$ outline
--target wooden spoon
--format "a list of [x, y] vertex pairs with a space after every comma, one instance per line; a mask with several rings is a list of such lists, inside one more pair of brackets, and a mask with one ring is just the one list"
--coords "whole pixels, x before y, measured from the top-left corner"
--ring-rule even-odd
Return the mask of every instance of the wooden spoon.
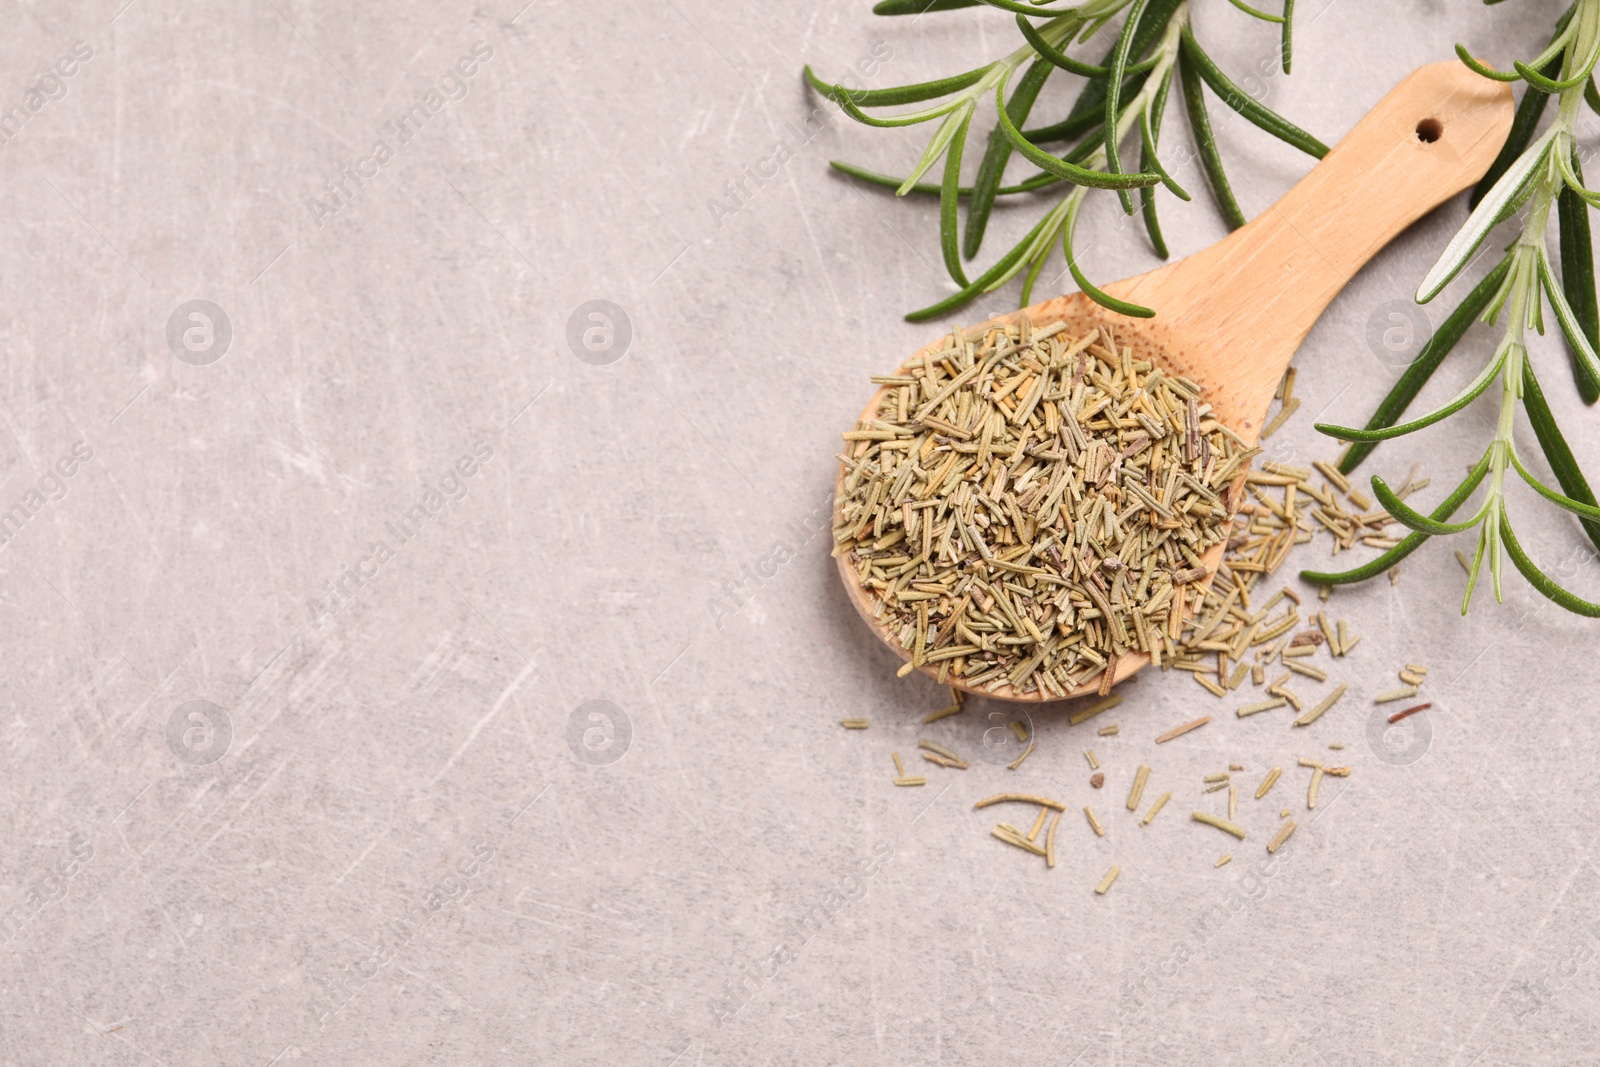
[[[1063, 319], [1074, 337], [1109, 323], [1119, 344], [1132, 347], [1134, 360], [1149, 360], [1200, 385], [1217, 418], [1253, 446], [1281, 379], [1299, 345], [1326, 306], [1374, 253], [1425, 213], [1476, 181], [1487, 169], [1508, 134], [1513, 112], [1510, 86], [1478, 76], [1456, 61], [1420, 67], [1383, 98], [1328, 155], [1272, 207], [1221, 241], [1186, 258], [1104, 287], [1110, 295], [1154, 308], [1154, 319], [1131, 318], [1107, 310], [1078, 292], [1061, 296], [968, 328], [970, 334], [1027, 316], [1037, 329]], [[873, 617], [870, 599], [843, 555], [838, 568], [852, 602], [877, 636], [908, 661], [911, 655]], [[1055, 698], [1044, 692], [1022, 694], [1008, 687], [967, 691], [1000, 699], [1039, 702]], [[1119, 656], [1112, 681], [1121, 681], [1149, 661], [1147, 654]], [[1217, 543], [1202, 559], [1214, 574], [1226, 546]], [[881, 389], [864, 411], [863, 420], [874, 417], [885, 390]], [[843, 466], [836, 485], [836, 502], [843, 498]], [[1096, 689], [1098, 680], [1071, 693], [1076, 696]], [[901, 366], [920, 363], [921, 350]], [[946, 342], [943, 336], [928, 348], [936, 351]], [[933, 676], [937, 665], [920, 668]]]

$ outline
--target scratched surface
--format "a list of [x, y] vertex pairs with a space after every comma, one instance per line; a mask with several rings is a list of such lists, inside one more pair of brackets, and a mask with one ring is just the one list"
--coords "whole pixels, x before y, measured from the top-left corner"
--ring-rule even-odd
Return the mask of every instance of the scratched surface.
[[[977, 753], [993, 705], [920, 729], [941, 693], [870, 642], [837, 584], [825, 527], [838, 438], [882, 371], [944, 328], [898, 317], [943, 294], [932, 204], [897, 200], [829, 175], [830, 157], [903, 174], [929, 131], [854, 127], [803, 91], [801, 64], [879, 87], [963, 70], [1014, 47], [1009, 17], [993, 11], [874, 21], [864, 0], [369, 3], [101, 1], [4, 6], [0, 106], [19, 109], [0, 148], [0, 509], [10, 509], [0, 564], [5, 643], [0, 822], [0, 1062], [7, 1064], [1219, 1064], [1568, 1064], [1600, 1047], [1600, 936], [1595, 628], [1552, 607], [1508, 570], [1504, 601], [1457, 614], [1463, 575], [1445, 545], [1412, 556], [1398, 580], [1338, 592], [1328, 606], [1364, 639], [1333, 671], [1351, 693], [1313, 729], [1291, 731], [1282, 712], [1240, 720], [1182, 676], [1145, 674], [1128, 688], [1112, 739], [1035, 709], [1036, 753], [1016, 772], [983, 759], [897, 790], [890, 757], [925, 736]], [[1500, 63], [1535, 52], [1558, 5], [1301, 0], [1294, 76], [1256, 79], [1270, 104], [1330, 141], [1413, 66], [1447, 57], [1455, 40]], [[1311, 417], [1362, 420], [1400, 370], [1368, 345], [1369, 321], [1409, 294], [1465, 211], [1457, 199], [1379, 255], [1312, 332], [1298, 361], [1303, 409], [1271, 445], [1280, 462], [1333, 456]], [[1261, 212], [1310, 162], [1237, 120], [1218, 132], [1247, 213]], [[971, 802], [1008, 788], [1066, 801], [1056, 870], [988, 836], [997, 814]], [[1379, 450], [1371, 469], [1398, 478], [1416, 461], [1440, 488], [1492, 432], [1488, 403], [1419, 439]], [[1287, 769], [1271, 798], [1243, 809], [1244, 843], [1190, 822], [1203, 775], [1231, 763]], [[1586, 596], [1600, 594], [1600, 571], [1575, 526], [1518, 492], [1520, 536]], [[1143, 236], [1098, 195], [1085, 216], [1084, 265], [1103, 280], [1154, 266]], [[1271, 60], [1275, 34], [1219, 0], [1198, 0], [1195, 21], [1231, 71]], [[1403, 661], [1427, 663], [1432, 710], [1394, 737], [1369, 713]], [[1164, 201], [1168, 237], [1181, 255], [1223, 232], [1209, 207]], [[1336, 741], [1352, 769], [1309, 812], [1299, 756], [1322, 758]], [[1175, 800], [1148, 828], [1122, 806], [1139, 763]], [[1556, 341], [1535, 349], [1559, 414], [1584, 426]], [[1441, 399], [1467, 380], [1492, 341], [1480, 328], [1429, 390]], [[1032, 224], [1033, 205], [998, 214], [986, 256]], [[1301, 828], [1271, 863], [1264, 848], [1283, 806]], [[1218, 721], [1157, 749], [1155, 735], [1209, 710]], [[1570, 435], [1590, 470], [1600, 470], [1600, 436]], [[1299, 548], [1284, 573], [1325, 560], [1326, 542]], [[1092, 791], [1082, 749], [1094, 746], [1108, 784]], [[969, 322], [1014, 300], [1011, 288], [962, 315]], [[1108, 832], [1096, 839], [1077, 809], [1092, 802]], [[1105, 897], [1092, 890], [1113, 862], [1123, 874]]]

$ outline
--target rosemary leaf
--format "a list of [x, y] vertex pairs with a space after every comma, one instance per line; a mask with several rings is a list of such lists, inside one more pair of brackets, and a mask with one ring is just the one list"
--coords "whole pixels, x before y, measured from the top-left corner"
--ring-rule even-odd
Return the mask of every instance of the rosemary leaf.
[[1155, 314], [1153, 309], [1112, 297], [1089, 282], [1078, 266], [1072, 247], [1072, 238], [1076, 220], [1078, 207], [1082, 202], [1081, 197], [1069, 208], [1063, 232], [1063, 250], [1070, 272], [1084, 294], [1100, 305], [1124, 315], [1139, 318], [1152, 318]]
[[1558, 127], [1552, 126], [1523, 152], [1473, 211], [1420, 284], [1416, 299], [1424, 304], [1437, 295], [1467, 263], [1489, 232], [1530, 196], [1534, 182], [1547, 158], [1549, 148]]
[[[1503, 551], [1504, 539], [1502, 535], [1503, 526], [1508, 525], [1502, 496], [1499, 508], [1486, 515], [1481, 530], [1487, 542], [1493, 592], [1497, 603], [1503, 603]], [[1463, 615], [1466, 610], [1466, 601], [1463, 602]]]
[[1566, 156], [1562, 156], [1557, 159], [1564, 185], [1591, 207], [1600, 207], [1600, 191], [1591, 190], [1584, 187], [1581, 180], [1573, 168], [1570, 159]]
[[1226, 105], [1262, 130], [1320, 160], [1328, 154], [1329, 148], [1307, 132], [1257, 102], [1235, 84], [1210, 58], [1201, 47], [1189, 27], [1185, 26], [1182, 32], [1182, 46], [1185, 57], [1190, 60], [1201, 77]]
[[[1469, 207], [1474, 208], [1528, 147], [1549, 99], [1547, 94], [1529, 90], [1525, 93], [1515, 113], [1512, 126], [1505, 142], [1488, 170], [1473, 189], [1469, 199]], [[1560, 59], [1555, 59], [1545, 69], [1551, 73], [1559, 72]]]
[[1079, 9], [1075, 7], [1050, 8], [1031, 3], [1020, 3], [1015, 0], [978, 0], [982, 5], [996, 8], [1000, 10], [1028, 15], [1034, 17], [1051, 17], [1065, 15], [1079, 15]]
[[1563, 333], [1569, 343], [1571, 356], [1592, 379], [1600, 380], [1600, 357], [1590, 339], [1553, 275], [1553, 269], [1545, 252], [1542, 248], [1537, 252], [1539, 273], [1543, 283], [1544, 293], [1554, 310]]
[[1294, 0], [1284, 0], [1284, 7], [1282, 21], [1281, 50], [1281, 59], [1283, 74], [1288, 75], [1291, 71]]
[[[968, 260], [977, 255], [1007, 163], [1013, 153], [1013, 145], [1003, 131], [997, 127], [989, 132], [987, 147], [974, 181], [972, 197], [969, 201], [962, 251]], [[1014, 89], [1007, 109], [1012, 123], [1020, 127], [1025, 122], [1042, 87], [1055, 68], [1044, 57], [1032, 64]], [[1026, 25], [1026, 19], [1019, 14], [1018, 25]]]
[[1480, 529], [1479, 536], [1473, 558], [1468, 567], [1468, 577], [1462, 602], [1461, 613], [1464, 617], [1467, 614], [1471, 599], [1479, 577], [1482, 563], [1488, 543], [1490, 524], [1486, 522]]
[[944, 116], [968, 105], [960, 98], [934, 107], [885, 119], [872, 117], [860, 110], [859, 106], [846, 95], [832, 92], [832, 87], [818, 81], [813, 84], [827, 96], [835, 101], [846, 115], [864, 125], [880, 128], [893, 128], [914, 125]]
[[[1575, 323], [1589, 343], [1591, 349], [1600, 349], [1600, 305], [1597, 301], [1590, 226], [1587, 205], [1571, 187], [1564, 184], [1557, 203], [1563, 293], [1574, 314]], [[1600, 382], [1569, 343], [1569, 352], [1575, 384], [1585, 403], [1592, 405], [1600, 398]], [[1575, 176], [1581, 185], [1583, 175], [1575, 149], [1570, 164]]]
[[[1045, 39], [1025, 16], [1018, 14], [1017, 19], [1017, 28], [1027, 42], [1040, 56], [1059, 68], [1068, 72], [1089, 78], [1106, 76], [1110, 71], [1106, 66], [1091, 64], [1067, 55], [1064, 51], [1053, 46]], [[1128, 69], [1135, 74], [1141, 69], [1148, 70], [1153, 64], [1153, 60]]]
[[1186, 56], [1180, 51], [1178, 66], [1188, 118], [1201, 163], [1219, 210], [1230, 230], [1243, 226], [1246, 220], [1228, 183], [1207, 112], [1201, 80]]
[[1364, 442], [1380, 441], [1409, 434], [1438, 422], [1460, 410], [1483, 393], [1498, 375], [1506, 360], [1509, 349], [1508, 342], [1502, 342], [1495, 355], [1466, 387], [1447, 403], [1424, 416], [1396, 426], [1361, 430], [1324, 423], [1313, 424], [1318, 431], [1341, 440]]
[[1151, 100], [1146, 112], [1150, 137], [1152, 145], [1158, 145], [1173, 77], [1173, 71], [1170, 66]]
[[[847, 175], [890, 190], [898, 190], [904, 186], [905, 179], [875, 172], [841, 161], [830, 161], [831, 167]], [[1060, 182], [1059, 178], [1046, 174], [1036, 174], [1020, 183], [1009, 186], [1003, 186], [996, 190], [996, 196], [1006, 196], [1035, 191]], [[933, 183], [917, 182], [910, 187], [909, 192], [939, 196], [942, 187]], [[960, 196], [968, 196], [973, 192], [970, 186], [962, 186], [957, 189]]]
[[937, 317], [974, 299], [1009, 272], [1014, 273], [1014, 267], [1047, 224], [1052, 221], [1052, 216], [1048, 215], [1037, 223], [1024, 238], [985, 272], [960, 291], [930, 306], [907, 313], [904, 317], [907, 321], [918, 322]]
[[1435, 535], [1444, 535], [1459, 532], [1472, 527], [1482, 520], [1484, 513], [1480, 511], [1465, 522], [1448, 523], [1422, 515], [1407, 505], [1393, 492], [1382, 478], [1375, 475], [1371, 480], [1375, 497], [1382, 507], [1397, 521], [1416, 532]]
[[935, 12], [962, 9], [980, 5], [981, 0], [881, 0], [872, 9], [873, 14], [883, 16], [918, 15]]
[[1048, 256], [1051, 241], [1042, 241], [1041, 246], [1031, 260], [1022, 285], [1018, 302], [1020, 307], [1030, 305], [1034, 286], [1042, 270]]
[[937, 80], [890, 88], [853, 90], [821, 80], [808, 65], [804, 67], [804, 76], [813, 89], [824, 95], [841, 102], [846, 100], [855, 105], [867, 107], [887, 106], [920, 102], [948, 95], [975, 84], [985, 75], [993, 64], [989, 64], [964, 73]]
[[1600, 605], [1582, 599], [1571, 593], [1547, 576], [1533, 563], [1522, 549], [1514, 534], [1502, 503], [1500, 512], [1506, 550], [1510, 555], [1515, 566], [1536, 590], [1560, 606], [1573, 613], [1590, 617], [1600, 617]]
[[[1505, 258], [1484, 278], [1446, 319], [1403, 373], [1366, 424], [1367, 431], [1392, 426], [1431, 377], [1433, 373], [1497, 292], [1508, 271], [1510, 260]], [[1341, 473], [1349, 474], [1377, 447], [1378, 441], [1354, 443], [1337, 466]]]
[[[1141, 215], [1154, 251], [1163, 260], [1169, 258], [1170, 253], [1161, 231], [1157, 211], [1155, 195], [1155, 185], [1139, 190]], [[1149, 170], [1151, 157], [1148, 148], [1141, 149], [1140, 170]]]
[[[1149, 0], [1132, 0], [1109, 65], [1110, 73], [1106, 81], [1107, 87], [1103, 126], [1103, 138], [1107, 172], [1113, 174], [1123, 173], [1119, 155], [1118, 134], [1121, 94], [1135, 34]], [[1118, 188], [1118, 195], [1125, 214], [1133, 214], [1133, 200], [1126, 188]]]
[[1600, 507], [1583, 503], [1572, 499], [1547, 487], [1521, 463], [1520, 458], [1512, 451], [1511, 460], [1518, 473], [1523, 477], [1524, 481], [1542, 497], [1559, 507], [1587, 519], [1600, 519]]
[[958, 214], [960, 166], [971, 119], [970, 109], [963, 118], [948, 148], [940, 195], [940, 224], [941, 248], [946, 268], [952, 279], [959, 285], [964, 286], [969, 283], [962, 268], [958, 245], [959, 218]]
[[1509, 73], [1496, 70], [1476, 60], [1466, 49], [1463, 45], [1457, 43], [1455, 51], [1458, 57], [1463, 63], [1476, 73], [1484, 77], [1503, 82], [1512, 82], [1520, 80], [1520, 75], [1514, 72]]
[[[1159, 140], [1161, 126], [1172, 81], [1172, 72], [1170, 68], [1152, 100], [1142, 127], [1144, 139], [1140, 163], [1140, 170], [1151, 170]], [[1140, 190], [1141, 214], [1154, 251], [1163, 259], [1168, 259], [1169, 253], [1158, 220], [1154, 185]]]
[[1160, 183], [1181, 200], [1188, 202], [1193, 198], [1173, 179], [1168, 171], [1161, 164], [1157, 154], [1155, 132], [1152, 126], [1150, 110], [1141, 113], [1140, 128], [1143, 154], [1148, 164], [1142, 164], [1142, 169], [1147, 169], [1159, 175], [1161, 179]]
[[[1523, 406], [1544, 455], [1565, 495], [1573, 500], [1592, 506], [1596, 505], [1597, 501], [1552, 415], [1529, 360], [1523, 360]], [[1600, 523], [1584, 520], [1582, 524], [1591, 541], [1600, 549]]]
[[1247, 4], [1242, 0], [1229, 0], [1235, 7], [1253, 17], [1261, 20], [1277, 24], [1281, 24], [1285, 21], [1283, 16], [1274, 15], [1270, 13], [1262, 11]]
[[1033, 143], [1040, 144], [1073, 140], [1099, 125], [1100, 115], [1090, 113], [1073, 117], [1052, 125], [1024, 131], [1024, 137]]

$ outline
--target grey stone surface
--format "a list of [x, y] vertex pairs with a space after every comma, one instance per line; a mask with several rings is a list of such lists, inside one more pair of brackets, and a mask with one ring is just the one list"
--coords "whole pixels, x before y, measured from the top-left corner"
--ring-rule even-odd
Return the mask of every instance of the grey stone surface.
[[[934, 77], [1013, 47], [1008, 17], [988, 11], [875, 21], [863, 2], [612, 1], [333, 5], [107, 0], [7, 6], [0, 48], [0, 104], [43, 103], [0, 149], [1, 506], [43, 501], [0, 550], [5, 656], [0, 868], [0, 1061], [9, 1064], [1357, 1064], [1573, 1064], [1600, 1046], [1594, 627], [1549, 605], [1517, 578], [1459, 618], [1460, 571], [1445, 547], [1419, 553], [1399, 580], [1336, 593], [1331, 605], [1365, 640], [1337, 669], [1351, 696], [1312, 730], [1231, 716], [1158, 750], [1156, 733], [1219, 705], [1181, 676], [1139, 677], [1105, 740], [1036, 709], [1040, 748], [1018, 772], [985, 762], [895, 790], [889, 756], [925, 734], [974, 749], [993, 705], [921, 730], [941, 693], [871, 642], [841, 592], [821, 533], [838, 441], [878, 373], [941, 330], [899, 316], [943, 293], [932, 204], [899, 202], [829, 174], [830, 157], [900, 171], [928, 131], [870, 131], [836, 119], [803, 141], [802, 62], [834, 75], [873, 56], [873, 86]], [[1537, 49], [1558, 5], [1302, 0], [1294, 76], [1263, 79], [1271, 104], [1331, 141], [1413, 66], [1448, 57], [1456, 40], [1501, 63]], [[1280, 460], [1333, 455], [1309, 416], [1361, 420], [1399, 372], [1366, 346], [1369, 317], [1410, 291], [1465, 212], [1458, 199], [1380, 254], [1314, 329], [1297, 361], [1306, 408], [1273, 445]], [[1187, 821], [1200, 775], [1237, 760], [1255, 776], [1336, 741], [1355, 770], [1305, 813], [1306, 771], [1290, 770], [1225, 869], [1211, 863], [1232, 841]], [[993, 840], [973, 800], [1010, 787], [1050, 792], [1071, 804], [1054, 872]], [[1430, 664], [1428, 741], [1401, 758], [1368, 737], [1368, 703], [1406, 659]], [[1247, 212], [1258, 213], [1308, 168], [1304, 158], [1235, 121], [1220, 132]], [[1487, 407], [1377, 455], [1374, 471], [1450, 477], [1490, 432]], [[1600, 583], [1576, 526], [1518, 493], [1523, 538], [1592, 598]], [[1195, 20], [1232, 71], [1271, 56], [1274, 35], [1220, 0], [1199, 0]], [[1085, 263], [1104, 279], [1156, 262], [1104, 195], [1093, 201]], [[1143, 830], [1120, 804], [1139, 762], [1178, 797]], [[1168, 235], [1180, 255], [1222, 234], [1208, 207], [1167, 204]], [[1569, 426], [1591, 427], [1551, 338], [1537, 349], [1548, 390]], [[790, 157], [733, 212], [710, 205], [782, 143]], [[1441, 397], [1467, 379], [1490, 340], [1477, 330], [1429, 391]], [[1262, 848], [1281, 802], [1303, 826], [1273, 864]], [[431, 88], [439, 106], [403, 144], [392, 124]], [[1095, 794], [1081, 752], [1093, 744], [1109, 779]], [[989, 254], [1032, 215], [999, 214]], [[1074, 808], [1093, 801], [1109, 828], [1096, 840]], [[1600, 471], [1596, 435], [1577, 429], [1573, 447]], [[40, 80], [82, 41], [71, 77]], [[1113, 861], [1123, 877], [1105, 898], [1091, 890]], [[964, 314], [967, 321], [1008, 305], [1012, 288]]]

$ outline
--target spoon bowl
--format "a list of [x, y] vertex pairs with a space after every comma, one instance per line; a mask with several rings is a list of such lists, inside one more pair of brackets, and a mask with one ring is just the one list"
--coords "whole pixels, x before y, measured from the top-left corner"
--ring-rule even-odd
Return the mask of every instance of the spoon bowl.
[[[1256, 444], [1278, 385], [1302, 340], [1332, 299], [1378, 250], [1427, 212], [1473, 183], [1486, 171], [1507, 136], [1513, 113], [1510, 86], [1478, 76], [1453, 60], [1421, 67], [1392, 90], [1299, 182], [1271, 207], [1223, 240], [1188, 257], [1104, 287], [1108, 295], [1155, 309], [1155, 318], [1128, 318], [1073, 292], [968, 327], [968, 336], [1027, 317], [1035, 330], [1061, 321], [1073, 337], [1109, 327], [1120, 347], [1198, 385], [1215, 418], [1250, 446]], [[874, 596], [861, 586], [846, 554], [839, 556], [839, 572], [853, 604], [876, 635], [906, 660], [912, 657], [874, 615]], [[1024, 694], [1009, 687], [971, 689], [955, 680], [955, 688], [998, 699], [1037, 702], [1060, 699], [1042, 690]], [[1147, 653], [1116, 656], [1110, 684], [1122, 681], [1150, 661]], [[1226, 543], [1215, 544], [1201, 557], [1211, 578], [1221, 561]], [[942, 337], [901, 364], [908, 368], [946, 343]], [[863, 423], [878, 411], [886, 386], [864, 408]], [[835, 491], [836, 525], [846, 471], [841, 465]], [[1098, 679], [1068, 694], [1075, 697], [1103, 687]], [[1238, 507], [1237, 490], [1226, 498], [1230, 512]], [[935, 665], [919, 668], [933, 676]]]

